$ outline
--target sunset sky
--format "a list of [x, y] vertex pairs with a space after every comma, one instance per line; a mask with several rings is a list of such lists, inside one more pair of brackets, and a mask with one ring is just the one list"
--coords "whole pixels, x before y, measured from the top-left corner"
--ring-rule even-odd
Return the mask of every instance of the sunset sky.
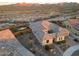
[[[66, 2], [75, 2], [79, 3], [79, 0], [0, 0], [1, 4], [0, 2], [0, 5], [9, 4], [20, 2], [33, 3], [53, 3]], [[6, 3], [7, 2], [9, 3]]]

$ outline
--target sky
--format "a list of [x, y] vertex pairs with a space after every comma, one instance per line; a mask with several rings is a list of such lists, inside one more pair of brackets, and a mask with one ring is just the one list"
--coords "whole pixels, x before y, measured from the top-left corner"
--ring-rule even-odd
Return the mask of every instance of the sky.
[[0, 5], [10, 4], [20, 2], [33, 3], [54, 3], [67, 2], [75, 2], [79, 3], [79, 0], [0, 0]]

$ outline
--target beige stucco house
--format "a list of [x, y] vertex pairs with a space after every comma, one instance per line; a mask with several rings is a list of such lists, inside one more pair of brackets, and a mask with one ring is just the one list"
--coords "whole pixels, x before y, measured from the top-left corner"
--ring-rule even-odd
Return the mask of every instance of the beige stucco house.
[[69, 35], [69, 31], [64, 28], [58, 26], [58, 25], [51, 23], [46, 20], [43, 21], [33, 22], [30, 23], [30, 28], [31, 28], [33, 33], [41, 44], [44, 45], [48, 45], [52, 44], [56, 42], [59, 42], [65, 40], [65, 37]]
[[69, 19], [63, 22], [64, 27], [68, 29], [70, 32], [70, 33], [74, 35], [74, 37], [79, 39], [79, 19]]

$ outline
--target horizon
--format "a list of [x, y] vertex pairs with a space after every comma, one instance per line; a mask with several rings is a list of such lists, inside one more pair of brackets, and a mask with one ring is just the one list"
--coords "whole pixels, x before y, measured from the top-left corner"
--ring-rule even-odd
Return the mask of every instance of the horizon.
[[64, 2], [52, 3], [38, 3], [26, 2], [0, 2], [0, 5], [8, 5], [20, 3], [27, 3], [38, 4], [53, 4], [64, 3], [78, 3], [79, 4], [78, 2]]
[[72, 0], [50, 0], [52, 1], [46, 0], [12, 0], [14, 1], [8, 0], [1, 0], [3, 1], [0, 0], [0, 5], [6, 5], [19, 3], [24, 3], [22, 2], [29, 3], [35, 3], [44, 4], [48, 3], [49, 4], [61, 3], [65, 2], [69, 3], [72, 2], [79, 3], [79, 0], [74, 0], [76, 1]]

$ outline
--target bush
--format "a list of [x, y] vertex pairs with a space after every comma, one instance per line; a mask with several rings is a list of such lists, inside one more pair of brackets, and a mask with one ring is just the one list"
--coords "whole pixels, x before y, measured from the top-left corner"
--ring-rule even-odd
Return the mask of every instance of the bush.
[[13, 28], [12, 30], [11, 28], [12, 32], [17, 32], [18, 31], [17, 28]]
[[44, 46], [47, 51], [51, 50], [50, 49], [50, 46], [48, 45], [46, 45]]
[[64, 39], [63, 41], [55, 42], [58, 44], [62, 44], [66, 42]]

